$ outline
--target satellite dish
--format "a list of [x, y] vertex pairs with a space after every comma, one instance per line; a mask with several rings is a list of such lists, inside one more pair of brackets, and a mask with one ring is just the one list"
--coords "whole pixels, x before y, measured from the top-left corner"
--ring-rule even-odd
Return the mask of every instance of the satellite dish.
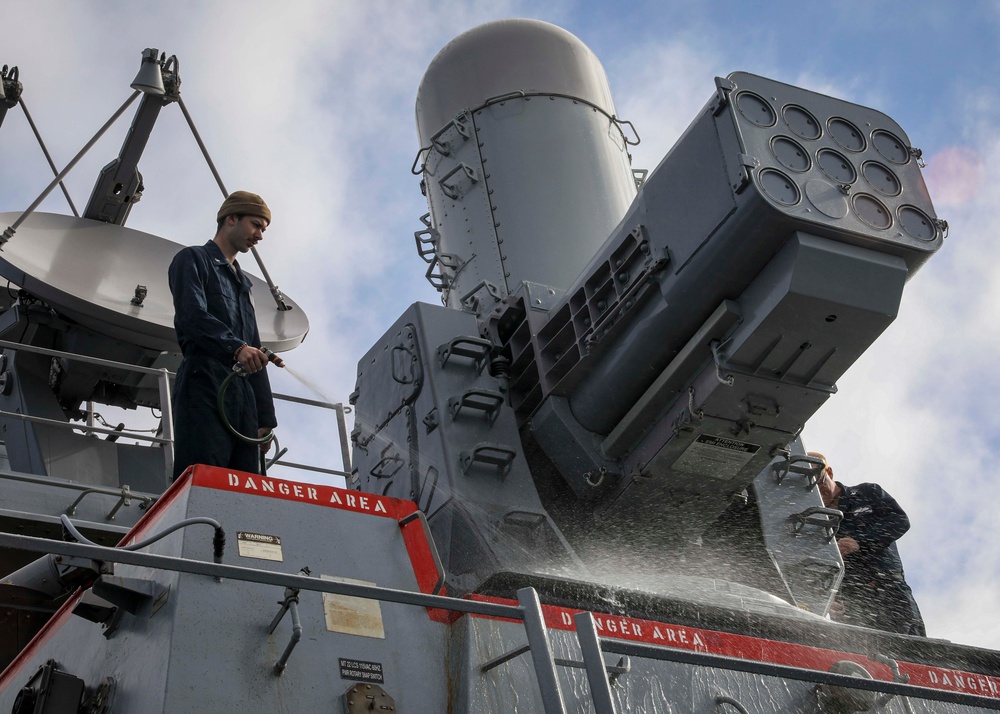
[[[15, 234], [0, 250], [0, 276], [49, 304], [60, 313], [86, 327], [119, 340], [151, 349], [179, 353], [173, 322], [174, 311], [166, 273], [173, 258], [184, 246], [154, 235], [112, 224], [65, 215], [36, 212], [27, 217]], [[258, 323], [262, 344], [277, 352], [290, 350], [302, 342], [309, 328], [308, 320], [303, 310], [285, 296], [288, 310], [279, 310], [271, 298], [269, 287], [263, 280], [247, 273], [253, 285]], [[11, 225], [20, 217], [20, 213], [0, 213], [0, 225]], [[140, 286], [146, 289], [140, 305], [132, 303]]]

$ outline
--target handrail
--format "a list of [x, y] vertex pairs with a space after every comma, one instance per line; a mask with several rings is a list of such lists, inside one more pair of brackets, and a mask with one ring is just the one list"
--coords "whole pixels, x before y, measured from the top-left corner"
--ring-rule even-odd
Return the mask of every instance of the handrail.
[[133, 493], [127, 485], [117, 489], [96, 487], [85, 489], [65, 511], [65, 515], [74, 516], [77, 508], [86, 496], [93, 494], [111, 495], [118, 498], [117, 503], [105, 517], [106, 520], [114, 520], [115, 516], [122, 506], [128, 505], [133, 497], [141, 501], [139, 506], [140, 510], [144, 510], [157, 500], [158, 498], [139, 493]]
[[344, 477], [345, 479], [351, 476], [350, 472], [332, 469], [286, 461], [280, 459], [274, 462], [271, 466], [283, 466], [287, 468], [309, 471], [309, 472], [320, 473]]
[[[72, 517], [84, 498], [95, 494], [113, 497], [119, 500], [104, 517], [107, 522], [113, 521], [118, 511], [133, 499], [140, 501], [139, 510], [145, 510], [158, 499], [159, 495], [146, 492], [133, 491], [127, 486], [117, 488], [96, 486], [86, 483], [79, 483], [56, 477], [40, 476], [0, 469], [0, 481], [11, 481], [31, 484], [59, 490], [68, 491], [67, 498], [76, 493], [77, 497], [63, 512]], [[54, 524], [58, 526], [58, 518], [53, 514], [38, 514], [45, 518], [54, 519]], [[124, 535], [127, 531], [127, 527], [120, 532]]]
[[519, 589], [517, 606], [354, 583], [319, 578], [149, 553], [112, 547], [52, 540], [30, 536], [0, 533], [0, 548], [8, 548], [165, 570], [242, 581], [395, 603], [517, 620], [524, 622], [546, 714], [566, 714], [559, 687], [543, 614], [536, 591], [532, 588]]
[[[565, 710], [555, 673], [556, 663], [548, 643], [547, 628], [536, 590], [529, 587], [518, 590], [518, 606], [340, 581], [154, 554], [111, 547], [51, 540], [30, 536], [0, 533], [0, 547], [207, 576], [360, 598], [516, 620], [524, 623], [546, 714], [564, 714]], [[776, 664], [608, 638], [594, 638], [597, 629], [583, 635], [581, 643], [587, 668], [597, 677], [603, 665], [602, 652], [723, 669], [841, 687], [881, 692], [894, 695], [1000, 710], [1000, 700], [983, 696]], [[615, 706], [603, 693], [596, 711], [602, 714]], [[576, 617], [576, 625], [586, 627], [586, 618]]]
[[599, 637], [593, 615], [589, 612], [584, 611], [574, 615], [574, 622], [583, 657], [587, 679], [597, 714], [616, 714], [616, 710], [607, 676]]
[[[153, 376], [160, 376], [165, 370], [157, 368], [151, 368], [73, 353], [14, 342], [0, 340], [0, 348], [24, 351], [54, 357], [62, 357], [86, 363], [117, 369], [122, 369], [141, 373]], [[174, 375], [168, 372], [170, 376]]]
[[116, 547], [52, 540], [39, 537], [5, 533], [0, 533], [0, 547], [122, 564], [269, 585], [418, 606], [431, 609], [442, 609], [509, 619], [523, 619], [521, 607], [476, 600], [469, 600], [351, 582], [344, 582], [246, 567], [129, 550]]
[[[0, 410], [0, 416], [62, 429], [79, 430], [90, 433], [122, 437], [161, 446], [164, 450], [165, 469], [168, 480], [172, 475], [174, 460], [174, 442], [171, 395], [171, 380], [177, 375], [165, 368], [153, 368], [53, 349], [0, 340], [0, 348], [71, 360], [117, 370], [123, 370], [151, 376], [157, 379], [161, 413], [161, 436], [151, 436], [127, 430], [123, 431], [81, 423], [65, 421]], [[346, 423], [347, 408], [341, 403], [332, 403], [277, 393], [272, 396], [278, 400], [335, 411], [344, 470], [338, 470], [280, 460], [272, 464], [300, 470], [349, 478], [352, 470], [349, 438]]]
[[820, 684], [879, 692], [887, 694], [1000, 710], [1000, 699], [927, 687], [814, 670], [759, 661], [607, 638], [601, 638], [600, 642], [605, 652], [657, 660], [737, 671], [764, 676], [783, 678]]
[[337, 413], [338, 430], [344, 471], [339, 471], [316, 467], [311, 467], [287, 462], [277, 461], [275, 465], [282, 465], [290, 467], [343, 476], [346, 478], [350, 477], [352, 469], [350, 444], [346, 424], [346, 414], [347, 410], [342, 403], [332, 403], [277, 393], [271, 395], [276, 399], [304, 405], [333, 410]]
[[73, 430], [78, 429], [88, 433], [97, 433], [149, 442], [161, 446], [163, 450], [165, 475], [167, 480], [171, 479], [174, 463], [174, 454], [172, 412], [170, 400], [170, 380], [175, 375], [164, 368], [152, 368], [74, 353], [18, 343], [0, 339], [0, 349], [20, 351], [52, 357], [63, 358], [113, 369], [128, 371], [156, 377], [161, 405], [162, 417], [161, 421], [162, 437], [150, 436], [132, 431], [122, 431], [95, 426], [89, 423], [76, 423], [0, 410], [0, 416], [11, 418], [56, 428]]
[[108, 487], [103, 489], [92, 484], [80, 483], [57, 477], [51, 477], [0, 469], [0, 480], [16, 481], [38, 485], [55, 487], [72, 491], [86, 492], [100, 492], [106, 495], [119, 495], [121, 490]]
[[68, 422], [42, 417], [38, 417], [4, 410], [0, 410], [0, 416], [12, 418], [27, 422], [36, 423], [63, 429], [79, 429], [84, 431], [112, 435], [124, 436], [128, 438], [162, 444], [172, 443], [164, 438], [123, 432], [119, 430], [87, 425], [88, 424]]

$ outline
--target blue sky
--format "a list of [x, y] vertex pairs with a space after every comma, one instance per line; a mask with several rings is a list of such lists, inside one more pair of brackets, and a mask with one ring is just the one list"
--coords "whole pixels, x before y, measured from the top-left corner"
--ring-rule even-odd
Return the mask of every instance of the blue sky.
[[[276, 216], [260, 252], [274, 280], [310, 314], [311, 334], [287, 359], [329, 398], [344, 402], [353, 388], [356, 361], [412, 301], [437, 302], [411, 237], [427, 207], [409, 169], [418, 148], [412, 113], [416, 89], [429, 60], [455, 35], [485, 21], [529, 16], [562, 26], [582, 39], [604, 64], [620, 116], [633, 122], [643, 141], [633, 152], [636, 168], [653, 168], [712, 93], [714, 76], [745, 70], [875, 108], [897, 120], [928, 161], [925, 176], [938, 212], [952, 227], [944, 247], [907, 286], [898, 320], [840, 381], [839, 391], [805, 429], [806, 445], [825, 452], [843, 482], [879, 481], [909, 512], [914, 526], [899, 545], [931, 636], [1000, 649], [1000, 555], [992, 502], [1000, 454], [1000, 420], [997, 416], [1000, 282], [996, 208], [1000, 203], [1000, 1], [722, 2], [546, 3], [437, 1], [293, 2], [178, 0], [169, 4], [38, 0], [8, 0], [4, 9], [9, 31], [0, 47], [0, 64], [19, 65], [27, 104], [58, 165], [68, 160], [127, 96], [143, 47], [154, 46], [180, 58], [183, 97], [226, 183], [264, 194]], [[163, 111], [141, 165], [147, 188], [128, 225], [186, 245], [205, 241], [221, 195], [175, 107]], [[51, 177], [20, 112], [12, 109], [0, 131], [0, 212], [25, 208]], [[293, 461], [330, 463], [324, 447], [333, 440], [333, 423], [289, 414], [280, 435]], [[116, 155], [128, 121], [124, 121], [82, 161], [67, 182], [78, 206], [85, 203], [100, 167]], [[277, 389], [302, 396], [314, 395], [288, 378]], [[56, 192], [40, 210], [68, 211]]]

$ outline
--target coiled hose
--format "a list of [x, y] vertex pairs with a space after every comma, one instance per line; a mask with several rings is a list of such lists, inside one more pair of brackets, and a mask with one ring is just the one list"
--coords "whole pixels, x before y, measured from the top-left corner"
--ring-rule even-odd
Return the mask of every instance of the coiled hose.
[[246, 377], [245, 373], [237, 365], [223, 381], [219, 389], [217, 399], [217, 406], [220, 417], [223, 423], [231, 434], [245, 442], [258, 445], [266, 444], [270, 442], [275, 438], [273, 431], [262, 437], [253, 437], [244, 435], [233, 427], [226, 414], [224, 400], [225, 394], [231, 381], [236, 377]]

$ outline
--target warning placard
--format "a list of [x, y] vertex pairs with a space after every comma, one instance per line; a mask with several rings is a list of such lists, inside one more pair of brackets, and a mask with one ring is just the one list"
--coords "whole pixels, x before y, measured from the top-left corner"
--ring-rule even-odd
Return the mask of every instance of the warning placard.
[[276, 561], [283, 561], [281, 542], [280, 536], [240, 531], [237, 535], [239, 556]]
[[760, 449], [759, 445], [728, 438], [702, 434], [690, 445], [672, 465], [672, 469], [719, 479], [727, 479], [736, 475]]

